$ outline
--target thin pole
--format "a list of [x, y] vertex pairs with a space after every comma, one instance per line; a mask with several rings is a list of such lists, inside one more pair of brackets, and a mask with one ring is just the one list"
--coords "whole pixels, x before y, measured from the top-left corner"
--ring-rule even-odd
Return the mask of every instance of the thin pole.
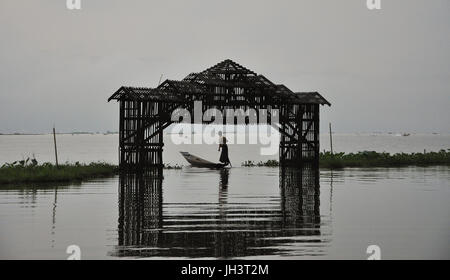
[[56, 138], [55, 127], [53, 127], [54, 144], [55, 154], [56, 163], [56, 167], [58, 167], [58, 160], [57, 149]]
[[332, 132], [331, 123], [330, 121], [329, 126], [330, 141], [330, 144], [331, 154], [333, 154], [333, 150], [332, 139]]

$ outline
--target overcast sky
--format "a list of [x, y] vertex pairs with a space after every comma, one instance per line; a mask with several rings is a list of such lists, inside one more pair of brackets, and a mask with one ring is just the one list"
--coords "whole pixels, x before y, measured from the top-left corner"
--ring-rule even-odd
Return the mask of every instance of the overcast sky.
[[242, 1], [186, 0], [179, 1], [121, 0], [82, 0], [82, 11], [67, 11], [65, 0], [0, 0], [0, 133], [19, 132], [49, 132], [54, 122], [59, 131], [102, 131], [118, 129], [118, 107], [115, 102], [107, 103], [107, 98], [122, 85], [155, 87], [162, 73], [165, 78], [180, 79], [191, 72], [200, 71], [226, 58], [232, 59], [277, 83], [284, 84], [294, 91], [318, 91], [332, 103], [332, 107], [322, 107], [321, 126], [324, 131], [330, 121], [337, 132], [450, 132], [450, 0], [381, 0], [382, 10], [368, 11], [365, 0]]

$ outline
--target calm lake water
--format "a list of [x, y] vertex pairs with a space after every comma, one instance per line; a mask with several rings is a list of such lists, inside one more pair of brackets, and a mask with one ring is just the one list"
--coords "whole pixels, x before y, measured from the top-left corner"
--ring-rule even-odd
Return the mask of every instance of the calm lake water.
[[[236, 167], [222, 171], [185, 167], [180, 170], [164, 170], [164, 179], [157, 179], [144, 176], [126, 175], [76, 184], [52, 185], [9, 186], [0, 188], [0, 258], [26, 259], [67, 259], [66, 247], [73, 244], [79, 245], [82, 259], [121, 258], [237, 258], [262, 259], [266, 258], [311, 259], [367, 259], [367, 246], [374, 244], [380, 246], [382, 259], [450, 259], [450, 167], [373, 168], [369, 169], [351, 168], [337, 171], [321, 170], [318, 178], [316, 172], [290, 172], [280, 177], [278, 168], [253, 168], [239, 167], [241, 161], [249, 159], [260, 160], [258, 146], [236, 145], [230, 147], [230, 156]], [[386, 151], [409, 151], [437, 150], [448, 147], [450, 137], [443, 135], [423, 135], [404, 137], [385, 135], [335, 135], [335, 149], [345, 151], [371, 150]], [[61, 159], [73, 161], [91, 161], [102, 160], [114, 162], [117, 155], [117, 135], [59, 135]], [[1, 161], [11, 161], [33, 152], [40, 161], [53, 161], [50, 135], [35, 136], [0, 136]], [[185, 164], [178, 154], [179, 147], [166, 142], [165, 161]], [[181, 148], [199, 155], [217, 155], [216, 147], [194, 145]]]
[[[333, 134], [333, 145], [334, 151], [341, 152], [373, 151], [394, 153], [399, 152], [412, 153], [410, 152], [437, 151], [441, 149], [450, 149], [450, 134], [415, 134], [405, 137], [394, 134]], [[82, 162], [104, 161], [118, 164], [118, 135], [105, 135], [101, 134], [87, 135], [57, 135], [59, 161]], [[53, 135], [0, 135], [0, 164], [11, 162], [34, 156], [40, 162], [54, 162]], [[216, 145], [197, 144], [187, 145], [175, 145], [171, 140], [172, 135], [164, 135], [164, 149], [163, 158], [165, 163], [187, 165], [184, 159], [178, 151], [187, 151], [191, 153], [213, 161], [218, 160], [219, 156]], [[257, 161], [271, 159], [278, 159], [278, 154], [264, 156], [260, 155], [262, 145], [251, 144], [229, 144], [230, 158], [234, 166], [239, 166], [243, 161], [250, 160]], [[329, 135], [321, 133], [321, 150], [330, 150]]]

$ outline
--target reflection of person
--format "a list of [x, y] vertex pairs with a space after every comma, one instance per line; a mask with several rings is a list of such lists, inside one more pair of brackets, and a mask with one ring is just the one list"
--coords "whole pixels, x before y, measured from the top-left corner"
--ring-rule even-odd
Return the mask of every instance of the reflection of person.
[[219, 132], [220, 139], [219, 142], [219, 146], [218, 151], [222, 150], [221, 153], [219, 161], [226, 164], [230, 164], [231, 165], [228, 155], [228, 150], [227, 141], [226, 137], [222, 136], [222, 132]]

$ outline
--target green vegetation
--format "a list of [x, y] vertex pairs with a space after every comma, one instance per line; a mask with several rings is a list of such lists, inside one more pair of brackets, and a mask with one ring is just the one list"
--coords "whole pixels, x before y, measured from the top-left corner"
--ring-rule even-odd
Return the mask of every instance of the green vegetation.
[[329, 152], [321, 153], [320, 158], [320, 166], [326, 168], [360, 167], [390, 167], [415, 166], [450, 165], [450, 151], [442, 150], [438, 152], [418, 153], [413, 153], [409, 154], [405, 153], [397, 153], [392, 155], [388, 153], [379, 153], [372, 151], [368, 151], [348, 154], [342, 153], [332, 154]]
[[165, 163], [164, 168], [165, 169], [182, 169], [182, 166], [181, 166], [177, 164], [173, 165], [168, 164], [166, 165]]
[[[16, 161], [12, 163], [7, 163], [0, 167], [0, 185], [22, 183], [20, 184], [35, 183], [70, 182], [96, 178], [109, 177], [118, 174], [118, 166], [102, 162], [90, 163], [91, 164], [69, 163], [61, 164], [57, 167], [51, 163], [38, 164], [36, 159], [27, 158], [26, 160]], [[164, 169], [182, 169], [181, 165], [164, 165]]]
[[28, 158], [28, 159], [5, 164], [0, 169], [0, 184], [25, 183], [48, 182], [62, 182], [79, 181], [85, 179], [104, 177], [106, 177], [117, 174], [118, 170], [117, 166], [102, 162], [86, 164], [75, 163], [73, 164], [66, 163], [58, 166], [58, 167], [50, 163], [38, 164], [37, 160]]
[[[66, 163], [58, 166], [48, 163], [38, 164], [37, 159], [29, 159], [4, 164], [0, 169], [0, 185], [18, 183], [57, 182], [63, 182], [80, 181], [86, 179], [105, 177], [109, 177], [118, 173], [118, 166], [102, 162], [86, 164], [74, 163]], [[392, 155], [388, 153], [379, 153], [372, 151], [367, 151], [347, 154], [343, 153], [339, 153], [331, 154], [330, 152], [320, 153], [320, 160], [319, 164], [321, 168], [337, 169], [347, 167], [390, 167], [413, 166], [428, 166], [439, 165], [450, 166], [450, 150], [435, 152], [405, 154], [407, 153], [398, 153]], [[252, 161], [244, 161], [241, 166], [252, 167], [258, 166], [275, 167], [279, 166], [278, 160], [267, 160], [269, 161], [256, 163]], [[164, 169], [181, 169], [183, 166], [175, 165], [165, 165]]]
[[256, 163], [253, 161], [249, 160], [242, 163], [241, 166], [248, 167], [263, 167], [261, 166], [268, 167], [277, 167], [279, 166], [279, 162], [276, 160], [269, 160], [265, 162], [260, 161]]
[[[331, 154], [330, 152], [320, 153], [320, 159], [319, 164], [321, 168], [337, 169], [347, 167], [390, 167], [413, 166], [426, 166], [441, 165], [450, 166], [450, 149], [446, 151], [442, 150], [438, 152], [418, 153], [413, 153], [409, 154], [405, 153], [399, 153], [391, 155], [390, 153], [379, 153], [372, 151], [366, 151], [362, 152], [345, 154], [346, 153], [339, 153]], [[274, 160], [269, 160], [266, 162], [260, 162], [256, 163], [252, 161], [246, 161], [242, 163], [242, 166], [252, 167], [257, 166], [262, 166], [275, 167], [279, 165], [278, 161]]]

